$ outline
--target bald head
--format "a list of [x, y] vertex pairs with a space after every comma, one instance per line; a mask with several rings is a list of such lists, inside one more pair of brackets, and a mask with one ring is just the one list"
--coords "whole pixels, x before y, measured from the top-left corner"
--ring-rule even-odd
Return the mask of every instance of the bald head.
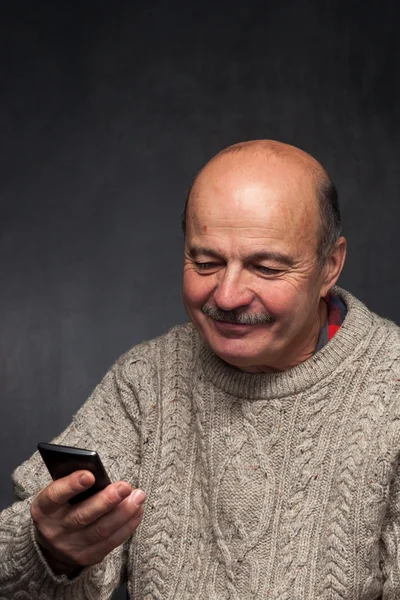
[[209, 165], [227, 155], [232, 154], [242, 155], [244, 157], [259, 157], [265, 160], [274, 159], [291, 162], [295, 164], [302, 165], [304, 169], [309, 171], [310, 176], [324, 176], [325, 172], [319, 162], [310, 155], [302, 150], [294, 146], [273, 140], [252, 140], [241, 142], [228, 147], [222, 150], [205, 165]]
[[298, 189], [303, 200], [303, 208], [307, 213], [307, 218], [315, 220], [317, 240], [316, 249], [318, 262], [322, 265], [334, 247], [341, 234], [341, 222], [336, 189], [328, 174], [318, 161], [302, 150], [293, 146], [272, 140], [255, 140], [236, 144], [221, 151], [206, 164], [197, 175], [188, 193], [182, 221], [183, 229], [186, 233], [186, 220], [188, 216], [189, 206], [203, 189], [205, 182], [215, 184], [225, 178], [223, 185], [230, 179], [236, 182], [245, 181], [247, 185], [263, 181], [271, 184], [277, 189], [290, 189], [292, 193]]

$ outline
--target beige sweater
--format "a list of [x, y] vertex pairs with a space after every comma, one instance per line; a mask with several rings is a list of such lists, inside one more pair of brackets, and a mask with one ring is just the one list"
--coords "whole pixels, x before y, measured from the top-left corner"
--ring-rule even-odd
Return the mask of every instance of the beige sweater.
[[144, 520], [129, 543], [110, 554], [101, 564], [85, 570], [74, 580], [54, 576], [35, 545], [29, 513], [32, 496], [48, 482], [46, 471], [37, 454], [15, 471], [14, 480], [19, 501], [0, 515], [0, 599], [15, 600], [35, 599], [98, 600], [109, 598], [122, 577], [127, 579], [131, 599], [249, 600], [400, 599], [400, 590], [400, 406], [399, 327], [376, 316], [350, 294], [338, 290], [349, 310], [344, 323], [334, 338], [312, 358], [289, 371], [273, 374], [246, 374], [228, 366], [203, 345], [191, 324], [174, 328], [164, 336], [133, 348], [116, 363], [56, 442], [98, 450], [113, 479], [124, 479], [148, 492]]

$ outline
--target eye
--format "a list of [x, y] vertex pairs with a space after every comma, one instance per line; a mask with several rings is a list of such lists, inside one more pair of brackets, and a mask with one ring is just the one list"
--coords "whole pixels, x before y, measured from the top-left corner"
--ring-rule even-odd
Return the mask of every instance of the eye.
[[202, 271], [206, 271], [216, 267], [217, 265], [216, 263], [210, 262], [195, 262], [195, 264], [198, 270]]
[[268, 267], [262, 266], [261, 267], [260, 265], [256, 267], [261, 273], [271, 275], [277, 274], [282, 272], [281, 270], [277, 269], [273, 269]]

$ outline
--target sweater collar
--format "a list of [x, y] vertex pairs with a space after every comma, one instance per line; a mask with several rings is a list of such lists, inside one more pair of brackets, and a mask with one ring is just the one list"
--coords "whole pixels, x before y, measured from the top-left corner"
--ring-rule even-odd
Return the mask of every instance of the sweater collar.
[[349, 293], [338, 287], [334, 287], [332, 292], [340, 298], [346, 307], [347, 313], [342, 325], [333, 338], [318, 352], [309, 359], [289, 370], [277, 373], [247, 373], [230, 366], [217, 356], [204, 342], [200, 341], [200, 361], [205, 377], [217, 387], [234, 396], [249, 399], [276, 398], [302, 392], [330, 376], [345, 360], [351, 360], [351, 355], [368, 332], [373, 322], [374, 316], [366, 306]]

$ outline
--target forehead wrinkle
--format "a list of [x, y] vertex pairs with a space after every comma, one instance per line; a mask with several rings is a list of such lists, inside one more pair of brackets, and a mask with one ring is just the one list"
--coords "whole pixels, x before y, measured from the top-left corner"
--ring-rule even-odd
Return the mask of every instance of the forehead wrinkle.
[[190, 204], [189, 216], [190, 220], [214, 219], [220, 222], [228, 222], [234, 219], [236, 228], [255, 227], [251, 222], [243, 226], [238, 219], [238, 212], [241, 220], [257, 221], [257, 226], [268, 226], [272, 220], [284, 217], [289, 221], [294, 224], [299, 220], [313, 221], [314, 206], [303, 197], [304, 191], [293, 194], [293, 187], [288, 194], [282, 194], [279, 190], [263, 185], [255, 185], [226, 192], [213, 197], [213, 194], [198, 194]]
[[[273, 225], [263, 224], [252, 225], [248, 224], [214, 223], [211, 226], [205, 219], [204, 221], [196, 215], [193, 225], [195, 235], [211, 237], [223, 238], [226, 233], [232, 234], [232, 240], [237, 240], [238, 236], [242, 236], [242, 242], [246, 244], [246, 239], [254, 240], [258, 239], [263, 240], [270, 237], [274, 238], [275, 236], [283, 241], [282, 236], [285, 236], [287, 230], [283, 227], [277, 227]], [[305, 230], [301, 229], [296, 236], [299, 239], [306, 237]], [[202, 230], [204, 226], [208, 227], [206, 231]]]
[[[240, 253], [257, 253], [268, 250], [292, 254], [297, 252], [297, 245], [292, 245], [289, 249], [283, 238], [281, 230], [275, 229], [267, 232], [262, 232], [262, 235], [257, 234], [244, 237], [242, 236], [231, 236], [227, 237], [224, 233], [218, 234], [218, 232], [209, 232], [205, 233], [200, 231], [187, 238], [187, 245], [191, 247], [199, 247], [218, 248], [228, 253], [234, 251]], [[236, 232], [236, 228], [232, 229]]]

